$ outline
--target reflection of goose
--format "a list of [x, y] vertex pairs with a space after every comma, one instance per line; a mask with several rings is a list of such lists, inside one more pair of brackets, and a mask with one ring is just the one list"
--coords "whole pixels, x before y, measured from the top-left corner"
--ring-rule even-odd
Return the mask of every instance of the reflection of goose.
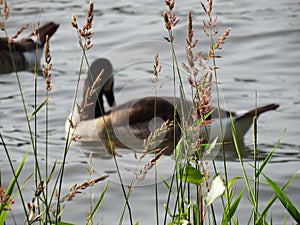
[[[172, 97], [147, 97], [136, 100], [129, 101], [114, 107], [113, 79], [111, 63], [106, 59], [97, 59], [90, 66], [84, 86], [84, 97], [87, 101], [79, 106], [80, 113], [76, 112], [66, 121], [66, 132], [75, 137], [79, 137], [81, 141], [96, 141], [98, 140], [107, 146], [107, 130], [114, 147], [122, 147], [133, 148], [138, 146], [141, 147], [144, 141], [155, 127], [159, 128], [164, 120], [174, 121], [174, 106]], [[276, 104], [271, 104], [242, 113], [238, 113], [221, 110], [222, 121], [224, 132], [222, 136], [219, 140], [228, 141], [232, 140], [229, 115], [232, 114], [238, 135], [242, 138], [252, 124], [253, 118], [256, 114], [259, 115], [264, 112], [277, 109], [280, 106]], [[183, 121], [182, 116], [182, 108], [190, 109], [191, 103], [184, 104], [184, 107], [180, 107], [180, 99], [176, 99], [176, 122], [176, 143], [180, 137], [180, 131], [178, 122]], [[212, 116], [215, 120], [210, 127], [210, 141], [220, 135], [220, 123], [217, 110], [213, 110]], [[163, 144], [173, 142], [174, 130], [170, 128], [164, 135]], [[102, 69], [104, 69], [101, 80], [98, 84], [96, 89], [90, 88]], [[113, 108], [109, 111], [104, 109], [103, 99], [105, 95], [108, 105]], [[97, 94], [88, 98], [86, 93], [98, 92]], [[171, 152], [174, 146], [168, 144]], [[69, 129], [71, 123], [73, 128]], [[156, 107], [156, 113], [153, 112]], [[83, 109], [84, 103], [86, 107]]]
[[[59, 25], [52, 22], [49, 22], [36, 30], [35, 33], [30, 34], [28, 37], [20, 39], [20, 40], [9, 43], [7, 38], [0, 38], [0, 73], [6, 73], [28, 69], [33, 69], [34, 66], [39, 63], [41, 57], [43, 52], [44, 45], [46, 41], [47, 34], [50, 38], [56, 31]], [[13, 55], [14, 65], [12, 61], [11, 56]], [[13, 68], [15, 63], [16, 69]]]

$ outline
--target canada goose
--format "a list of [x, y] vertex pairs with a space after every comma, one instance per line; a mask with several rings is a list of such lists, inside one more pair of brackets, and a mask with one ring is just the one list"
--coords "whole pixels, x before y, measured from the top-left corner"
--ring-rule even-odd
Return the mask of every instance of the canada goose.
[[[57, 23], [49, 22], [39, 28], [28, 36], [17, 41], [13, 41], [9, 43], [9, 38], [0, 38], [0, 73], [8, 73], [21, 70], [32, 69], [36, 64], [38, 65], [41, 57], [43, 53], [44, 45], [46, 41], [47, 34], [50, 38], [56, 31], [59, 26]], [[11, 52], [14, 60], [12, 63]], [[16, 68], [13, 67], [15, 63]]]
[[[101, 58], [95, 60], [90, 66], [87, 77], [85, 81], [83, 103], [79, 106], [77, 111], [70, 115], [66, 123], [66, 135], [70, 134], [70, 137], [78, 137], [82, 141], [99, 141], [108, 147], [108, 140], [107, 131], [112, 142], [113, 147], [122, 147], [129, 148], [142, 147], [145, 139], [155, 130], [154, 127], [160, 128], [164, 121], [174, 121], [174, 105], [176, 106], [175, 121], [172, 127], [162, 132], [162, 138], [158, 142], [159, 146], [168, 145], [169, 149], [168, 153], [172, 152], [174, 148], [173, 143], [179, 141], [181, 132], [179, 124], [182, 122], [182, 115], [187, 110], [182, 110], [179, 97], [176, 101], [175, 105], [173, 102], [175, 100], [171, 97], [147, 97], [131, 101], [115, 106], [115, 100], [113, 90], [113, 78], [112, 73], [113, 69], [111, 64], [107, 59]], [[212, 141], [215, 137], [222, 136], [219, 140], [228, 141], [232, 140], [230, 121], [230, 114], [232, 115], [238, 135], [241, 139], [245, 135], [253, 121], [253, 117], [267, 111], [276, 109], [280, 106], [276, 104], [270, 104], [240, 114], [223, 110], [221, 110], [222, 121], [224, 132], [220, 135], [220, 124], [217, 110], [214, 110], [211, 115], [215, 120], [208, 128], [210, 134], [209, 139]], [[92, 83], [96, 80], [98, 75], [102, 69], [104, 69], [101, 80], [91, 88]], [[113, 109], [109, 110], [104, 110], [103, 97], [106, 97], [108, 104]], [[190, 109], [193, 103], [185, 103], [184, 108]], [[95, 94], [91, 98], [88, 93]], [[174, 126], [176, 137], [174, 138], [174, 130]]]

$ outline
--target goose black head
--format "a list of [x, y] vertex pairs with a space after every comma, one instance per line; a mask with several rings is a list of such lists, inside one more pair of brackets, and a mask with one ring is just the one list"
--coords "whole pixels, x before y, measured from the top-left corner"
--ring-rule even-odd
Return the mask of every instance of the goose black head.
[[83, 99], [86, 100], [87, 92], [91, 89], [98, 77], [102, 70], [103, 70], [102, 74], [100, 78], [100, 83], [99, 81], [93, 89], [97, 91], [94, 95], [89, 97], [90, 98], [88, 102], [93, 104], [91, 108], [86, 112], [88, 120], [89, 119], [100, 117], [108, 113], [104, 108], [103, 95], [105, 97], [109, 106], [111, 107], [114, 105], [115, 101], [113, 90], [114, 81], [113, 76], [113, 69], [112, 65], [108, 59], [103, 58], [99, 58], [93, 61], [88, 70], [87, 77], [84, 84], [84, 94]]

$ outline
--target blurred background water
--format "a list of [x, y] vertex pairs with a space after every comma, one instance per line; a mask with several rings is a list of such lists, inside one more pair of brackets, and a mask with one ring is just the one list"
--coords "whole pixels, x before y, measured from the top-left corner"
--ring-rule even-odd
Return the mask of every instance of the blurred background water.
[[[219, 67], [218, 76], [223, 97], [223, 103], [227, 109], [241, 110], [254, 108], [257, 99], [258, 105], [273, 103], [281, 104], [279, 110], [261, 115], [258, 125], [258, 146], [263, 156], [271, 150], [285, 128], [287, 129], [271, 163], [267, 167], [265, 172], [281, 186], [299, 169], [300, 147], [299, 135], [300, 119], [300, 41], [299, 37], [300, 31], [300, 5], [294, 1], [273, 1], [269, 0], [257, 1], [245, 0], [241, 1], [228, 0], [215, 2], [213, 11], [218, 17], [218, 28], [221, 34], [226, 28], [231, 27], [232, 31], [221, 52], [222, 58], [216, 61]], [[93, 47], [87, 54], [90, 61], [98, 57], [106, 57], [111, 60], [115, 70], [115, 88], [117, 104], [142, 96], [151, 95], [153, 92], [150, 80], [154, 56], [158, 52], [162, 66], [160, 94], [172, 96], [171, 51], [163, 37], [167, 35], [161, 13], [166, 8], [162, 0], [143, 1], [133, 0], [94, 0], [95, 14], [93, 25], [94, 35], [92, 39]], [[64, 123], [70, 112], [80, 65], [81, 51], [78, 45], [77, 34], [70, 24], [72, 14], [76, 15], [80, 25], [84, 25], [88, 1], [65, 1], [61, 0], [45, 1], [30, 1], [10, 0], [8, 4], [10, 11], [10, 17], [6, 24], [9, 35], [13, 34], [26, 23], [32, 24], [38, 21], [42, 24], [53, 21], [61, 25], [50, 41], [53, 66], [51, 100], [49, 110], [50, 123], [49, 142], [49, 159], [51, 163], [61, 160], [65, 141]], [[87, 169], [90, 151], [94, 156], [95, 174], [110, 174], [110, 185], [95, 220], [100, 224], [117, 224], [124, 202], [113, 161], [108, 152], [96, 150], [95, 146], [78, 143], [72, 146], [68, 154], [63, 189], [65, 194], [71, 185], [82, 182], [89, 178]], [[0, 129], [15, 165], [19, 164], [30, 143], [29, 136], [15, 74], [0, 74]], [[202, 21], [204, 17], [199, 0], [176, 0], [175, 12], [180, 22], [176, 27], [174, 32], [179, 62], [185, 61], [185, 46], [187, 14], [188, 10], [192, 11], [195, 31], [195, 35], [199, 40], [198, 51], [207, 51], [208, 42], [202, 31]], [[130, 198], [134, 221], [140, 220], [140, 224], [155, 224], [155, 200], [153, 180], [153, 171], [150, 171], [145, 180], [137, 183]], [[90, 203], [88, 190], [86, 193], [75, 197], [72, 203], [66, 204], [63, 220], [83, 225]], [[136, 164], [132, 151], [124, 149], [117, 149], [120, 156], [118, 160], [125, 183], [129, 182], [133, 175]], [[19, 72], [24, 95], [29, 112], [33, 111], [34, 99], [34, 74], [29, 71]], [[45, 126], [44, 111], [38, 114], [38, 155], [42, 163], [45, 159]], [[0, 159], [2, 185], [6, 188], [12, 176], [5, 154], [1, 146]], [[285, 191], [299, 210], [300, 206], [299, 188], [300, 179], [296, 178]], [[168, 179], [173, 171], [173, 160], [165, 156], [159, 165], [158, 172], [163, 178]], [[13, 218], [20, 224], [25, 218], [18, 198], [12, 207], [7, 224], [12, 224]], [[273, 206], [271, 211], [274, 224], [282, 224], [285, 211], [279, 202]], [[236, 157], [232, 156], [228, 164], [228, 172], [230, 177], [243, 175]], [[251, 213], [248, 201], [246, 197], [237, 214], [239, 221], [247, 221]], [[271, 189], [261, 184], [262, 191], [260, 207], [265, 206], [272, 194]], [[21, 177], [25, 179], [32, 172], [33, 154], [31, 150]], [[38, 76], [38, 101], [42, 102], [44, 98], [44, 77]], [[245, 145], [248, 152], [244, 159], [251, 158], [252, 148], [251, 130], [245, 137]], [[163, 211], [167, 190], [160, 182], [159, 208]], [[34, 185], [29, 183], [24, 189], [25, 202], [31, 201]], [[92, 190], [96, 198], [100, 194], [105, 182], [94, 186]], [[125, 224], [130, 224], [126, 212], [125, 214]], [[21, 36], [31, 33], [31, 29], [27, 29]], [[222, 162], [218, 162], [217, 166], [222, 172]], [[250, 165], [246, 165], [250, 176], [252, 170]], [[184, 81], [188, 93], [190, 94], [186, 80]], [[207, 169], [213, 174], [211, 164]], [[82, 100], [80, 91], [78, 102]], [[242, 187], [245, 183], [239, 182]]]

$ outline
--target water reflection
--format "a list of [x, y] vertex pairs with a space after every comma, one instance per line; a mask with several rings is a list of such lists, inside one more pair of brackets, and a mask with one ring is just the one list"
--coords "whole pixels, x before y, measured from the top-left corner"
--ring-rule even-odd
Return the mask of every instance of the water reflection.
[[[113, 158], [110, 150], [99, 141], [91, 141], [85, 142], [77, 141], [79, 142], [73, 143], [73, 147], [77, 147], [86, 160], [89, 158], [90, 154], [95, 158], [101, 160], [109, 160]], [[271, 163], [293, 161], [300, 161], [300, 146], [290, 144], [286, 143], [280, 143], [276, 148], [272, 158]], [[239, 159], [235, 146], [233, 142], [226, 142], [222, 147], [220, 142], [216, 148], [217, 150], [210, 155], [206, 155], [204, 159], [209, 161], [213, 159], [218, 161], [222, 161], [223, 157], [222, 148], [224, 149], [226, 161], [238, 161]], [[253, 162], [254, 158], [254, 154], [253, 145], [246, 145], [244, 140], [239, 140], [238, 143], [240, 154], [243, 160], [246, 161]], [[257, 145], [257, 156], [256, 160], [263, 161], [267, 157], [271, 150], [275, 148], [275, 145], [265, 144], [261, 143]], [[141, 148], [132, 149], [120, 148], [116, 148], [115, 151], [117, 158], [123, 157], [123, 155], [133, 154], [133, 152], [140, 153], [143, 151]], [[172, 155], [165, 155], [165, 157], [172, 157]]]

